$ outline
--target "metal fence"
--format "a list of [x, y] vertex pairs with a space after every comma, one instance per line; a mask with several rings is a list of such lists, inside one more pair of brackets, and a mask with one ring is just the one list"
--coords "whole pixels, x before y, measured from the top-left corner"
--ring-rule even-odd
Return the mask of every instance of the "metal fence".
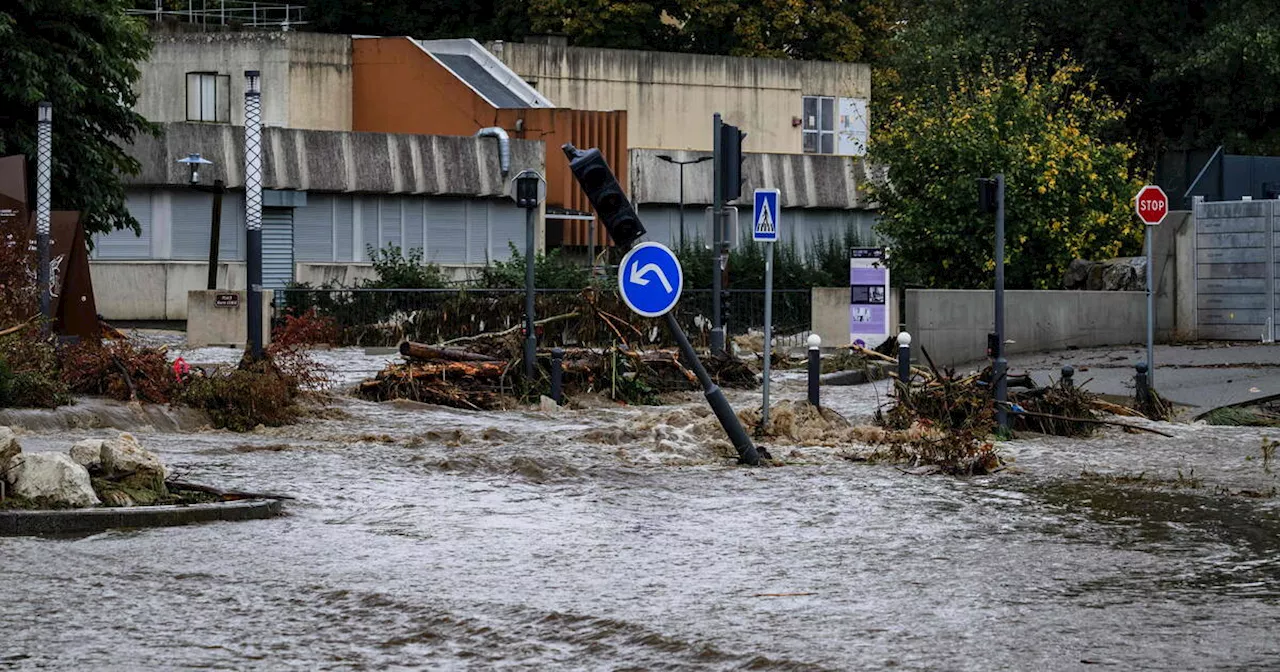
[[305, 12], [307, 8], [306, 3], [294, 4], [275, 2], [258, 2], [251, 0], [186, 0], [182, 2], [164, 2], [157, 0], [153, 3], [139, 0], [132, 9], [127, 10], [127, 14], [147, 18], [156, 22], [171, 21], [202, 26], [229, 26], [287, 31], [294, 27], [306, 26]]
[[[276, 291], [276, 320], [279, 325], [289, 315], [300, 315], [312, 310], [335, 321], [342, 345], [393, 345], [404, 338], [420, 342], [437, 343], [481, 333], [522, 329], [524, 313], [524, 291], [508, 289], [336, 289], [290, 288]], [[540, 289], [535, 291], [535, 319], [559, 317], [555, 322], [539, 328], [540, 341], [545, 345], [605, 345], [621, 338], [636, 344], [671, 344], [661, 320], [642, 318], [629, 311], [614, 289]], [[810, 290], [775, 290], [773, 298], [773, 331], [784, 343], [801, 342], [810, 330]], [[727, 333], [732, 336], [764, 329], [764, 290], [728, 290], [723, 293], [723, 311]], [[711, 327], [712, 290], [686, 289], [676, 310], [677, 318], [693, 341], [707, 344]]]

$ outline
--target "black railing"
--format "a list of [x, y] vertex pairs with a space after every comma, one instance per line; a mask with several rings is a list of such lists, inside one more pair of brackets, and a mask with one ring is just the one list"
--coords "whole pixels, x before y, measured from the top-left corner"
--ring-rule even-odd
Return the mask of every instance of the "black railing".
[[[393, 345], [404, 338], [418, 342], [437, 343], [468, 336], [523, 327], [524, 291], [509, 289], [336, 289], [292, 288], [276, 290], [277, 324], [287, 315], [300, 315], [314, 308], [318, 315], [331, 318], [338, 329], [340, 345]], [[634, 344], [670, 344], [660, 320], [641, 318], [630, 312], [612, 288], [602, 289], [538, 289], [535, 294], [536, 319], [572, 315], [539, 328], [542, 345], [568, 344], [605, 345], [622, 338]], [[723, 296], [726, 329], [730, 336], [762, 330], [764, 322], [764, 290], [727, 290]], [[807, 333], [810, 323], [811, 290], [775, 290], [773, 297], [773, 331], [778, 337]], [[676, 309], [678, 318], [693, 341], [705, 344], [711, 328], [712, 290], [686, 288]]]

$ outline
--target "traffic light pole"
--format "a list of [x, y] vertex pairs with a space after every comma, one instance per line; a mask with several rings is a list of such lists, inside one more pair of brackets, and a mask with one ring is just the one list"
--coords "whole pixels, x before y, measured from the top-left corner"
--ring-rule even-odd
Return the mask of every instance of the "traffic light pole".
[[723, 191], [722, 184], [724, 178], [721, 159], [723, 150], [721, 139], [722, 117], [718, 112], [713, 115], [713, 151], [714, 157], [713, 166], [713, 242], [713, 261], [712, 328], [710, 338], [711, 351], [713, 355], [721, 354], [725, 348], [725, 333], [722, 317], [721, 293], [722, 287], [722, 275], [724, 267], [723, 250], [723, 224], [724, 204], [722, 199]]
[[740, 462], [754, 466], [759, 465], [759, 453], [721, 389], [710, 377], [684, 332], [676, 319], [674, 311], [668, 311], [664, 317], [668, 328], [675, 339], [685, 359], [689, 363], [703, 388], [708, 403], [737, 451]]

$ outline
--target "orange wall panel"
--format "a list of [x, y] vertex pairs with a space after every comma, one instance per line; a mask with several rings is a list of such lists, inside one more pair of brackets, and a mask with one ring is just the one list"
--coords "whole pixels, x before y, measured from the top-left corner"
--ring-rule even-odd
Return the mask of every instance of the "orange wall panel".
[[409, 38], [358, 38], [353, 41], [353, 126], [355, 131], [371, 132], [449, 135], [470, 135], [480, 128], [493, 125], [495, 109]]

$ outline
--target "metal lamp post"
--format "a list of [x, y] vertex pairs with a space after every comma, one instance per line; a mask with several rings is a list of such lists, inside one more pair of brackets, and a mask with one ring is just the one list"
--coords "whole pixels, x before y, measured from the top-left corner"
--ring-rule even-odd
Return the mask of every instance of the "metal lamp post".
[[705, 156], [690, 160], [681, 161], [675, 159], [669, 155], [657, 155], [657, 158], [668, 163], [674, 164], [679, 166], [679, 224], [680, 228], [679, 239], [679, 244], [682, 250], [685, 246], [685, 228], [684, 219], [685, 211], [684, 182], [683, 178], [685, 166], [708, 161], [714, 158], [713, 156]]
[[201, 191], [212, 191], [213, 197], [211, 219], [207, 290], [213, 290], [217, 289], [217, 274], [220, 240], [221, 215], [223, 195], [225, 191], [223, 179], [216, 179], [211, 189], [200, 185], [199, 167], [206, 165], [213, 165], [213, 162], [203, 158], [199, 153], [192, 153], [177, 162], [188, 165], [190, 172], [189, 183], [195, 189]]
[[51, 188], [51, 139], [52, 107], [50, 102], [41, 102], [38, 106], [37, 147], [37, 188], [36, 225], [38, 256], [37, 280], [40, 297], [40, 310], [47, 326], [51, 320], [50, 254]]
[[245, 99], [245, 194], [247, 246], [248, 293], [247, 302], [248, 344], [251, 357], [256, 360], [263, 356], [262, 329], [262, 243], [261, 104], [260, 75], [258, 71], [245, 71], [246, 86]]

